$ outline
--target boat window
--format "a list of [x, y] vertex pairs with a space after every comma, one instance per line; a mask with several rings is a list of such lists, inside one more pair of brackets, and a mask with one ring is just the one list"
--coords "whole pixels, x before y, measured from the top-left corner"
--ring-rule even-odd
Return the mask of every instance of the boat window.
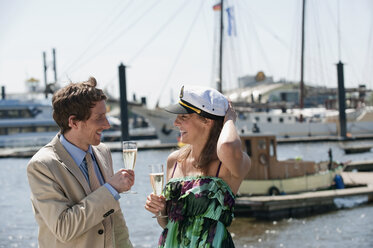
[[246, 147], [246, 151], [250, 158], [252, 155], [251, 144], [251, 140], [246, 140], [245, 143]]
[[48, 129], [48, 131], [59, 131], [59, 127], [57, 126], [49, 126]]
[[260, 117], [258, 116], [256, 116], [255, 119], [258, 123], [260, 121]]
[[7, 128], [0, 128], [0, 135], [6, 135], [7, 133]]
[[267, 120], [267, 122], [272, 122], [272, 118], [270, 117], [268, 117]]
[[22, 115], [20, 115], [20, 111], [16, 110], [8, 110], [8, 116], [6, 117], [11, 118], [18, 118]]
[[274, 142], [273, 138], [270, 142], [270, 150], [269, 148], [270, 152], [270, 155], [271, 157], [276, 156], [275, 151]]
[[32, 127], [22, 127], [21, 129], [20, 127], [20, 132], [23, 133], [33, 132], [34, 130], [34, 128]]
[[280, 123], [283, 123], [284, 121], [283, 117], [280, 117], [279, 120]]
[[0, 118], [28, 118], [32, 117], [30, 111], [26, 110], [28, 109], [15, 110], [11, 110], [7, 109], [8, 110], [1, 110], [0, 113]]
[[57, 126], [53, 126], [49, 128], [49, 131], [60, 131], [60, 128]]
[[29, 118], [32, 117], [32, 116], [29, 110], [20, 110], [19, 113], [19, 117], [25, 118]]
[[258, 141], [258, 149], [262, 150], [266, 149], [266, 140], [265, 139], [261, 139], [259, 140]]
[[50, 132], [57, 131], [59, 130], [58, 126], [54, 125], [52, 126], [42, 126], [36, 127], [36, 130], [34, 131], [39, 132]]
[[8, 134], [15, 134], [20, 132], [19, 128], [17, 127], [11, 127], [9, 128], [8, 129]]
[[47, 132], [48, 131], [48, 127], [42, 126], [38, 126], [40, 127], [37, 127], [35, 131], [38, 132]]

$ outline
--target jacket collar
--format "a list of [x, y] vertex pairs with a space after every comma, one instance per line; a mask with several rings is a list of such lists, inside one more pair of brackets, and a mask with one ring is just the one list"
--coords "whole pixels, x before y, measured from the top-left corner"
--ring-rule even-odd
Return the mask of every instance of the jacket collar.
[[61, 164], [63, 166], [73, 174], [77, 179], [82, 186], [84, 190], [87, 195], [92, 192], [88, 183], [83, 174], [79, 168], [79, 166], [75, 163], [73, 159], [61, 143], [59, 138], [60, 134], [57, 134], [53, 139], [50, 144], [51, 144], [57, 157]]

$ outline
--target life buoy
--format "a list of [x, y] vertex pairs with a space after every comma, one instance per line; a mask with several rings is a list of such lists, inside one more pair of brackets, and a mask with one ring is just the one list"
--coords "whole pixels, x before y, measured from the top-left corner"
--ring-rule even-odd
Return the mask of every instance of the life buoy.
[[277, 187], [273, 186], [269, 188], [268, 193], [270, 195], [279, 195], [280, 193], [279, 189]]
[[266, 154], [260, 154], [259, 157], [259, 162], [264, 165], [267, 165], [268, 163], [268, 158]]

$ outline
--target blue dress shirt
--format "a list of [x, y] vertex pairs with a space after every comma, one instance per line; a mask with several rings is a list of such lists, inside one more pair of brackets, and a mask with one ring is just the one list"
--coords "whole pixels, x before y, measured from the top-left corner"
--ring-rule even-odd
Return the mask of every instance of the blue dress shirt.
[[[89, 184], [89, 180], [88, 171], [83, 167], [82, 163], [85, 157], [86, 153], [86, 152], [71, 143], [65, 139], [65, 138], [61, 133], [60, 137], [60, 141], [64, 147], [73, 159], [74, 161], [79, 167], [86, 179]], [[120, 195], [109, 183], [105, 183], [102, 175], [100, 171], [97, 163], [93, 153], [91, 145], [89, 145], [88, 151], [91, 155], [93, 163], [93, 166], [98, 179], [101, 185], [104, 185], [110, 192], [117, 201], [120, 197]]]

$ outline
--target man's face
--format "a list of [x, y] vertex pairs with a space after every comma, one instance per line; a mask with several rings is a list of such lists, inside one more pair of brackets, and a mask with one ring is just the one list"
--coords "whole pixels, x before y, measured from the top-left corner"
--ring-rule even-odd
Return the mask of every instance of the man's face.
[[102, 131], [110, 128], [110, 125], [106, 117], [106, 105], [104, 100], [96, 102], [95, 106], [91, 109], [91, 114], [88, 120], [79, 122], [79, 131], [78, 129], [79, 141], [78, 139], [79, 145], [77, 146], [84, 150], [87, 150], [89, 145], [96, 145], [100, 144], [101, 139]]

